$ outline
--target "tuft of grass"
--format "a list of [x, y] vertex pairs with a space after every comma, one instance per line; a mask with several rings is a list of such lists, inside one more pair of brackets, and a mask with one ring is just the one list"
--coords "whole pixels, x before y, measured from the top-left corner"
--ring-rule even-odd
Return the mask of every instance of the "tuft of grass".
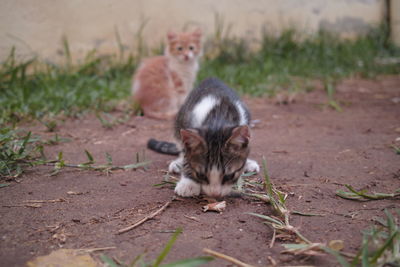
[[[276, 232], [280, 233], [284, 235], [293, 235], [299, 238], [303, 242], [310, 245], [310, 244], [314, 244], [298, 231], [298, 229], [290, 224], [290, 216], [291, 212], [286, 205], [286, 197], [287, 195], [283, 193], [276, 189], [272, 183], [266, 166], [266, 161], [263, 157], [263, 170], [265, 190], [270, 204], [271, 204], [274, 210], [278, 215], [280, 217], [270, 216], [254, 213], [248, 213], [251, 215], [264, 219], [264, 223], [270, 226], [274, 231], [274, 237]], [[270, 247], [272, 247], [274, 242], [274, 238], [272, 239]]]
[[400, 155], [400, 147], [398, 147], [394, 145], [390, 146], [393, 148], [394, 152], [398, 155]]
[[100, 257], [104, 264], [106, 264], [111, 267], [135, 267], [139, 266], [144, 267], [194, 267], [205, 264], [215, 259], [209, 256], [203, 256], [181, 260], [171, 263], [166, 264], [162, 264], [168, 254], [176, 241], [178, 237], [182, 232], [182, 228], [178, 228], [171, 237], [158, 256], [153, 260], [149, 262], [145, 262], [143, 258], [145, 257], [145, 253], [136, 256], [134, 260], [128, 264], [118, 262], [111, 258], [103, 254]]
[[40, 138], [32, 136], [31, 132], [25, 133], [7, 127], [0, 129], [0, 179], [11, 180], [20, 176], [27, 168], [44, 163], [43, 147], [40, 143]]
[[[326, 252], [331, 254], [336, 257], [336, 258], [341, 265], [345, 267], [351, 267], [360, 266], [364, 267], [375, 266], [400, 266], [400, 226], [391, 213], [387, 210], [384, 210], [386, 219], [380, 218], [376, 220], [381, 224], [377, 227], [372, 227], [371, 229], [364, 231], [361, 246], [356, 256], [349, 262], [337, 252], [325, 247], [320, 247]], [[397, 209], [398, 215], [400, 215], [400, 211]]]
[[[386, 64], [380, 64], [378, 59], [387, 58], [400, 58], [400, 49], [386, 41], [387, 31], [384, 25], [373, 30], [368, 34], [355, 40], [343, 40], [334, 35], [322, 31], [312, 36], [304, 37], [294, 30], [287, 30], [277, 37], [265, 33], [258, 50], [251, 49], [252, 44], [230, 36], [226, 33], [222, 42], [221, 37], [213, 39], [219, 40], [218, 45], [219, 53], [212, 53], [203, 64], [199, 74], [199, 80], [209, 76], [217, 76], [242, 93], [255, 96], [264, 95], [274, 96], [279, 90], [286, 90], [290, 92], [305, 91], [311, 89], [306, 80], [336, 81], [354, 75], [360, 75], [364, 77], [374, 77], [382, 73], [393, 74], [400, 73], [400, 63]], [[222, 29], [216, 28], [216, 37], [221, 36]], [[337, 109], [336, 105], [332, 107]]]
[[334, 98], [335, 90], [335, 86], [332, 82], [328, 81], [325, 81], [324, 88], [327, 94], [328, 100], [328, 101], [327, 105], [333, 109], [341, 113], [342, 109], [340, 105]]
[[[17, 122], [24, 119], [40, 119], [44, 117], [63, 114], [71, 117], [86, 110], [93, 110], [110, 111], [120, 100], [128, 98], [130, 91], [131, 77], [136, 66], [136, 59], [131, 55], [121, 60], [117, 55], [109, 56], [98, 55], [95, 51], [89, 53], [81, 63], [72, 63], [67, 39], [63, 39], [66, 63], [62, 65], [57, 65], [47, 62], [42, 62], [35, 58], [22, 62], [17, 61], [14, 48], [0, 67], [0, 121], [0, 125], [10, 122]], [[49, 131], [54, 129], [53, 125], [49, 125]]]
[[110, 154], [106, 152], [105, 154], [107, 163], [99, 165], [95, 165], [96, 162], [91, 154], [88, 150], [84, 150], [87, 157], [87, 161], [83, 163], [75, 164], [70, 164], [65, 161], [63, 157], [63, 151], [59, 152], [56, 160], [52, 160], [44, 161], [43, 164], [50, 165], [54, 166], [53, 172], [50, 174], [51, 176], [56, 175], [64, 168], [75, 168], [83, 170], [88, 170], [105, 172], [107, 175], [113, 171], [118, 170], [135, 170], [139, 168], [143, 168], [146, 170], [147, 165], [151, 163], [151, 160], [138, 161], [135, 163], [119, 166], [112, 164], [113, 160]]
[[70, 142], [71, 140], [67, 138], [61, 137], [56, 133], [53, 137], [47, 140], [43, 141], [43, 144], [48, 145], [57, 145], [61, 143]]
[[140, 155], [138, 152], [136, 155], [136, 162], [134, 163], [120, 166], [114, 165], [110, 154], [106, 152], [106, 164], [97, 165], [90, 151], [84, 150], [88, 161], [77, 164], [69, 164], [63, 157], [63, 153], [59, 152], [56, 160], [47, 160], [43, 151], [43, 145], [54, 145], [63, 142], [67, 142], [70, 140], [56, 135], [52, 138], [48, 140], [43, 140], [37, 136], [32, 136], [31, 132], [25, 133], [19, 130], [8, 128], [2, 128], [0, 131], [0, 180], [12, 180], [18, 177], [31, 167], [41, 165], [50, 165], [55, 167], [50, 175], [55, 175], [65, 168], [75, 168], [85, 170], [101, 171], [107, 174], [115, 170], [135, 170], [143, 167], [146, 171], [147, 165], [152, 162], [147, 159], [144, 152]]
[[168, 185], [169, 186], [175, 187], [176, 185], [179, 180], [179, 178], [172, 175], [168, 172], [167, 172], [163, 175], [163, 179], [161, 183], [155, 184], [152, 186], [157, 187], [163, 187]]

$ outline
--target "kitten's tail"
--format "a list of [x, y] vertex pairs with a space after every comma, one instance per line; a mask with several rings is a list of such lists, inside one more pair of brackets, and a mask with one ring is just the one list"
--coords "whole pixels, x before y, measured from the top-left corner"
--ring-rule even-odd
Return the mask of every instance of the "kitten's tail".
[[155, 140], [156, 139], [149, 139], [148, 144], [147, 142], [147, 147], [152, 150], [163, 154], [174, 155], [179, 155], [180, 152], [177, 147], [176, 144], [168, 142]]

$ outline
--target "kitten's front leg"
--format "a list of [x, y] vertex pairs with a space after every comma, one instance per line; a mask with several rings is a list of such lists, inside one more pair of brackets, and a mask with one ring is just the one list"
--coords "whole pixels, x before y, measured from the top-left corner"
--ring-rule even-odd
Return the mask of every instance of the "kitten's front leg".
[[174, 190], [177, 195], [184, 197], [189, 197], [196, 196], [200, 195], [201, 189], [201, 185], [188, 178], [183, 174], [182, 173], [181, 177]]
[[244, 172], [254, 172], [259, 173], [260, 169], [260, 168], [258, 164], [255, 160], [247, 159], [244, 169]]

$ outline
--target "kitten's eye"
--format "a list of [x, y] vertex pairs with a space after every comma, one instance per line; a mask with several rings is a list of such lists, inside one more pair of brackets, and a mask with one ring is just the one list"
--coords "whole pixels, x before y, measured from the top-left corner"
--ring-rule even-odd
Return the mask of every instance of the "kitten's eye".
[[198, 180], [199, 179], [201, 181], [206, 181], [207, 182], [208, 181], [207, 176], [201, 173], [195, 172], [195, 174]]
[[191, 50], [194, 50], [194, 46], [189, 46], [190, 51]]
[[178, 51], [182, 51], [183, 49], [184, 48], [180, 46], [178, 47], [177, 48]]
[[224, 176], [222, 182], [222, 184], [225, 184], [226, 182], [233, 181], [235, 174], [236, 173], [231, 173], [233, 174], [225, 175]]

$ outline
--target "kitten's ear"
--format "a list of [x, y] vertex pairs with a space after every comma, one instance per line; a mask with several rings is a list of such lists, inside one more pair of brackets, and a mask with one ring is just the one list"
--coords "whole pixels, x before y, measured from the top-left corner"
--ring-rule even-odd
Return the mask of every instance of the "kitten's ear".
[[181, 129], [180, 132], [182, 142], [186, 149], [190, 152], [195, 152], [199, 153], [204, 152], [206, 147], [204, 139], [194, 130], [189, 130]]
[[231, 136], [226, 143], [226, 147], [236, 150], [241, 150], [239, 149], [247, 148], [248, 145], [250, 140], [250, 130], [248, 126], [246, 125], [242, 125], [244, 126], [239, 126], [233, 129]]
[[177, 38], [177, 34], [175, 32], [169, 31], [167, 34], [168, 41], [172, 41], [176, 39]]

